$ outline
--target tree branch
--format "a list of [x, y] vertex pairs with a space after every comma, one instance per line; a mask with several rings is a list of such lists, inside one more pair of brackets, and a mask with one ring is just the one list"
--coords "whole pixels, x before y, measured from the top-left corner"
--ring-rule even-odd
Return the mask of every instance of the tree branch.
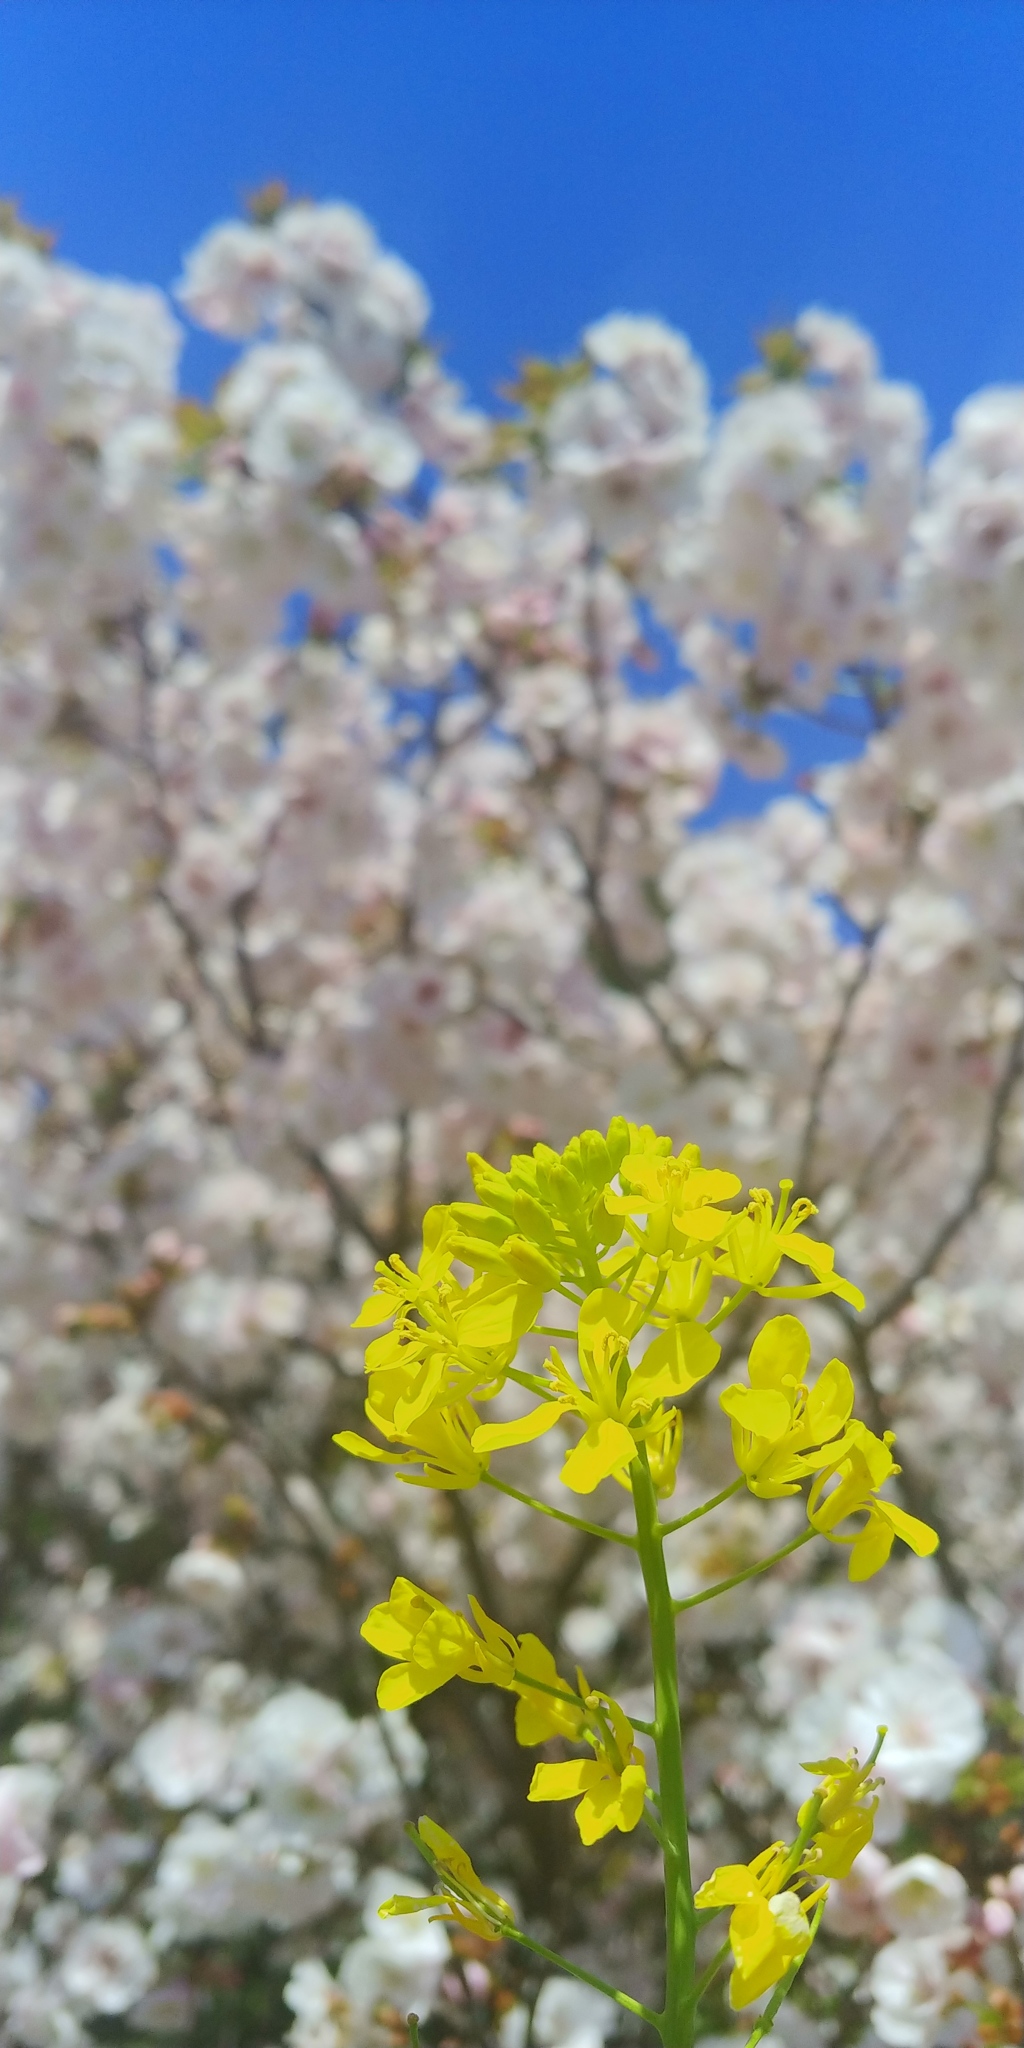
[[880, 924], [865, 935], [863, 953], [856, 973], [846, 989], [837, 1018], [828, 1039], [814, 1078], [795, 1176], [795, 1186], [799, 1190], [807, 1187], [820, 1124], [826, 1090], [843, 1045], [856, 1001], [870, 974], [876, 943], [882, 928]]
[[289, 1136], [293, 1148], [315, 1175], [326, 1195], [338, 1230], [349, 1232], [361, 1238], [378, 1260], [386, 1259], [392, 1247], [372, 1226], [356, 1200], [332, 1171], [322, 1154], [292, 1131]]
[[[1000, 1170], [1004, 1119], [1016, 1085], [1024, 1069], [1024, 1017], [1023, 1013], [1011, 1043], [1003, 1074], [992, 1098], [981, 1154], [976, 1167], [960, 1200], [936, 1231], [912, 1271], [855, 1326], [866, 1339], [895, 1317], [912, 1298], [920, 1282], [931, 1274], [946, 1250], [973, 1215], [982, 1197], [997, 1178]], [[850, 1314], [844, 1317], [850, 1327], [855, 1327]]]

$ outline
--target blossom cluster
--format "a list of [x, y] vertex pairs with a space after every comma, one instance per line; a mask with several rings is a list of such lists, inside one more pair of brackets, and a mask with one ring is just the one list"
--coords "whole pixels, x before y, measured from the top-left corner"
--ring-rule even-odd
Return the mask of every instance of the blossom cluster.
[[[1024, 1414], [1019, 1369], [1024, 1238], [1024, 778], [1019, 657], [1024, 584], [1024, 386], [975, 395], [931, 458], [919, 395], [884, 376], [870, 338], [848, 318], [813, 307], [776, 334], [721, 408], [687, 340], [657, 318], [616, 312], [591, 324], [567, 362], [526, 361], [496, 407], [472, 404], [432, 344], [427, 289], [353, 208], [269, 192], [190, 254], [175, 298], [76, 269], [4, 209], [0, 229], [0, 1397], [5, 1604], [0, 1655], [0, 2036], [5, 2048], [71, 2048], [104, 2028], [328, 2048], [389, 2048], [408, 2009], [435, 2014], [436, 2038], [588, 2048], [632, 2022], [501, 1944], [375, 1908], [415, 1879], [399, 1831], [428, 1775], [483, 1874], [587, 1965], [611, 1957], [647, 1984], [650, 1863], [581, 1845], [560, 1804], [518, 1799], [522, 1758], [487, 1686], [412, 1695], [405, 1722], [375, 1709], [379, 1662], [358, 1627], [398, 1578], [463, 1619], [469, 1596], [515, 1640], [543, 1638], [636, 1728], [648, 1712], [634, 1557], [524, 1510], [518, 1492], [559, 1502], [568, 1428], [585, 1510], [616, 1529], [626, 1448], [641, 1432], [680, 1527], [664, 1541], [673, 1598], [688, 1603], [679, 1669], [692, 1767], [695, 1868], [753, 1867], [807, 1792], [801, 1762], [886, 1745], [875, 1846], [834, 1889], [788, 2025], [794, 2048], [873, 2038], [904, 2048], [1018, 2039], [1024, 1829]], [[808, 1191], [836, 1262], [789, 1269], [797, 1300], [741, 1307], [721, 1338], [733, 1406], [722, 1409], [670, 1299], [654, 1312], [651, 1370], [687, 1380], [687, 1456], [678, 1464], [676, 1400], [608, 1413], [609, 1337], [590, 1348], [589, 1410], [566, 1390], [563, 1336], [523, 1336], [531, 1390], [500, 1381], [517, 1322], [565, 1323], [520, 1170], [528, 1154], [617, 1117], [699, 1145], [721, 1209], [727, 1177]], [[379, 1260], [409, 1288], [425, 1242], [483, 1363], [441, 1438], [388, 1404], [387, 1335], [360, 1317]], [[706, 816], [724, 774], [780, 775], [795, 719], [865, 737], [859, 754], [744, 818]], [[182, 395], [177, 366], [185, 316], [237, 349], [209, 404]], [[746, 1569], [816, 1525], [830, 1537], [844, 1485], [877, 1505], [857, 1544], [796, 1546], [771, 1581]], [[736, 1283], [779, 1217], [768, 1198], [712, 1248], [716, 1287]], [[470, 1196], [466, 1151], [499, 1225], [455, 1251], [428, 1219]], [[331, 1435], [359, 1432], [369, 1353], [378, 1459], [335, 1452]], [[642, 1175], [611, 1239], [652, 1229]], [[940, 1530], [934, 1555], [906, 1550], [901, 1518]], [[914, 1922], [897, 1902], [920, 1885], [940, 1902]], [[743, 1474], [712, 1522], [682, 1519]], [[462, 1482], [485, 1461], [506, 1489]]]

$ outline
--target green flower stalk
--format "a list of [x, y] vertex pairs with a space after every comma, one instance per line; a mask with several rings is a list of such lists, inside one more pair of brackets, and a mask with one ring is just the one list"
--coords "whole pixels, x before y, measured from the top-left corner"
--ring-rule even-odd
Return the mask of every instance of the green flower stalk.
[[[438, 1880], [431, 1898], [389, 1900], [383, 1914], [428, 1910], [488, 1940], [512, 1939], [652, 2024], [666, 2048], [692, 2048], [700, 2003], [731, 1961], [730, 2000], [739, 2011], [771, 1992], [750, 2041], [763, 2040], [813, 1941], [830, 1880], [844, 1876], [871, 1834], [879, 1780], [870, 1776], [882, 1738], [868, 1760], [830, 1758], [804, 1767], [822, 1781], [798, 1812], [793, 1842], [775, 1842], [748, 1865], [723, 1865], [695, 1894], [691, 1878], [676, 1655], [679, 1613], [761, 1571], [815, 1536], [849, 1548], [851, 1580], [874, 1575], [898, 1538], [922, 1556], [936, 1549], [935, 1532], [878, 1493], [897, 1471], [890, 1445], [853, 1416], [854, 1383], [843, 1361], [831, 1359], [808, 1387], [809, 1337], [792, 1313], [773, 1315], [751, 1343], [745, 1379], [721, 1391], [739, 1476], [703, 1507], [675, 1521], [661, 1519], [684, 1447], [680, 1399], [715, 1370], [722, 1352], [716, 1330], [750, 1296], [789, 1302], [831, 1295], [859, 1309], [860, 1293], [835, 1271], [833, 1248], [804, 1233], [814, 1205], [754, 1188], [739, 1208], [737, 1176], [703, 1166], [695, 1145], [673, 1155], [671, 1140], [617, 1117], [604, 1135], [588, 1130], [558, 1154], [542, 1144], [501, 1172], [474, 1155], [469, 1160], [478, 1200], [431, 1209], [418, 1271], [396, 1256], [382, 1264], [358, 1325], [392, 1324], [368, 1346], [366, 1414], [382, 1443], [346, 1431], [335, 1440], [354, 1456], [392, 1463], [402, 1481], [449, 1490], [488, 1484], [545, 1514], [635, 1550], [647, 1595], [655, 1719], [635, 1729], [620, 1704], [576, 1673], [570, 1683], [536, 1635], [513, 1635], [471, 1599], [471, 1620], [402, 1577], [367, 1617], [361, 1633], [388, 1660], [377, 1695], [384, 1710], [410, 1705], [454, 1679], [503, 1688], [515, 1698], [516, 1739], [528, 1747], [557, 1737], [583, 1752], [569, 1761], [539, 1761], [528, 1792], [530, 1801], [572, 1800], [583, 1844], [647, 1823], [663, 1852], [665, 1903], [665, 2004], [657, 2011], [536, 1943], [444, 1829], [427, 1817], [411, 1833]], [[664, 1535], [713, 1511], [742, 1487], [764, 1500], [800, 1494], [806, 1483], [807, 1529], [780, 1551], [689, 1600], [672, 1600], [664, 1554]], [[524, 1494], [491, 1469], [491, 1460], [566, 1423], [573, 1435], [560, 1475], [569, 1494], [583, 1497], [611, 1478], [632, 1497], [634, 1534], [612, 1531]], [[515, 1421], [488, 1422], [480, 1412], [510, 1382], [535, 1402]], [[728, 1934], [708, 1968], [697, 1972], [697, 1936], [703, 1925], [728, 1909]], [[517, 1366], [519, 1341], [530, 1331], [559, 1336], [540, 1374]], [[574, 1323], [541, 1324], [544, 1300], [556, 1294], [571, 1305]], [[658, 1785], [651, 1787], [637, 1731], [653, 1739]]]

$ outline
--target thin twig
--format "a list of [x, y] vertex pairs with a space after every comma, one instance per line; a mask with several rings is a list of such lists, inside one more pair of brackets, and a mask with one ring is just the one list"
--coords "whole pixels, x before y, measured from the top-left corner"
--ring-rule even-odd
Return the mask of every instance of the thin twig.
[[463, 1491], [450, 1490], [447, 1499], [455, 1532], [469, 1579], [476, 1595], [488, 1613], [493, 1613], [498, 1598], [489, 1563], [480, 1545], [474, 1520]]
[[656, 2013], [640, 2001], [608, 1984], [600, 1978], [532, 1939], [517, 1929], [509, 1928], [508, 1936], [556, 1968], [567, 1973], [595, 1989], [633, 2014], [644, 2019], [657, 2029], [663, 2016]]
[[766, 1558], [751, 1565], [695, 1595], [673, 1601], [672, 1606], [675, 1613], [686, 1611], [703, 1603], [762, 1573], [811, 1540], [820, 1532], [812, 1527], [803, 1531], [796, 1537]]
[[522, 1504], [594, 1538], [608, 1540], [635, 1551], [636, 1545], [635, 1538], [605, 1526], [593, 1523], [541, 1502], [487, 1473], [483, 1475], [484, 1483], [514, 1499]]
[[387, 1258], [390, 1248], [388, 1242], [375, 1230], [350, 1192], [332, 1171], [323, 1155], [294, 1132], [289, 1133], [292, 1147], [316, 1176], [326, 1195], [338, 1230], [350, 1232], [362, 1238], [377, 1260]]
[[1003, 1074], [993, 1095], [980, 1158], [960, 1200], [936, 1231], [912, 1271], [891, 1290], [856, 1326], [868, 1338], [899, 1313], [913, 1297], [919, 1283], [930, 1275], [946, 1250], [973, 1215], [982, 1197], [997, 1178], [1000, 1170], [1004, 1119], [1017, 1083], [1024, 1068], [1024, 1017], [1024, 1013], [1013, 1037]]
[[794, 1178], [797, 1190], [807, 1187], [828, 1084], [842, 1048], [856, 1001], [870, 974], [877, 940], [882, 928], [880, 924], [865, 934], [862, 956], [856, 972], [845, 992], [838, 1015], [828, 1039], [814, 1078], [797, 1166]]

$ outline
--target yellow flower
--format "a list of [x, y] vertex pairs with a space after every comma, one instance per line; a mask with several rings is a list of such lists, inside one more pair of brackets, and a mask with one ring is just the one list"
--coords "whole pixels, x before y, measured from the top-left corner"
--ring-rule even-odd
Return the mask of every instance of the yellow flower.
[[424, 1249], [416, 1273], [397, 1255], [377, 1265], [375, 1285], [352, 1327], [368, 1327], [394, 1318], [394, 1328], [368, 1345], [365, 1366], [372, 1380], [378, 1372], [401, 1372], [400, 1391], [393, 1396], [394, 1424], [399, 1433], [435, 1405], [473, 1393], [485, 1398], [499, 1390], [520, 1338], [538, 1316], [547, 1282], [501, 1273], [486, 1273], [465, 1289], [450, 1272], [457, 1235], [451, 1212], [441, 1205], [428, 1211], [424, 1223]]
[[[778, 1211], [771, 1193], [765, 1189], [751, 1189], [748, 1207], [730, 1232], [722, 1253], [715, 1261], [715, 1271], [763, 1295], [775, 1298], [810, 1298], [833, 1293], [859, 1309], [865, 1305], [860, 1289], [834, 1272], [834, 1252], [831, 1246], [805, 1236], [799, 1226], [817, 1212], [814, 1204], [802, 1197], [788, 1209], [792, 1181], [781, 1181]], [[770, 1285], [784, 1257], [810, 1269], [814, 1277], [811, 1283], [777, 1287]]]
[[377, 1691], [378, 1705], [388, 1711], [403, 1707], [432, 1693], [455, 1676], [506, 1685], [516, 1661], [517, 1642], [474, 1605], [474, 1614], [486, 1624], [486, 1634], [477, 1637], [466, 1619], [402, 1576], [395, 1579], [388, 1600], [372, 1608], [359, 1632], [378, 1652], [400, 1660], [382, 1674]]
[[527, 1798], [533, 1802], [557, 1801], [580, 1797], [574, 1815], [583, 1844], [589, 1845], [616, 1829], [626, 1834], [637, 1826], [642, 1816], [647, 1786], [643, 1756], [634, 1739], [634, 1731], [620, 1706], [605, 1694], [591, 1693], [584, 1702], [588, 1715], [583, 1735], [595, 1750], [594, 1758], [561, 1763], [538, 1763]]
[[405, 1482], [445, 1490], [473, 1488], [487, 1472], [487, 1456], [474, 1449], [472, 1438], [479, 1418], [467, 1400], [431, 1408], [399, 1429], [394, 1422], [395, 1411], [401, 1403], [404, 1383], [401, 1373], [379, 1373], [364, 1406], [368, 1418], [395, 1449], [384, 1450], [351, 1430], [338, 1433], [333, 1440], [345, 1450], [365, 1460], [399, 1466], [397, 1476]]
[[381, 1918], [412, 1914], [435, 1908], [430, 1917], [435, 1920], [446, 1920], [487, 1941], [497, 1941], [510, 1934], [515, 1924], [511, 1907], [496, 1891], [481, 1882], [466, 1851], [438, 1824], [425, 1816], [407, 1831], [440, 1881], [440, 1890], [424, 1899], [397, 1895], [384, 1902], [378, 1910]]
[[478, 1634], [463, 1616], [405, 1578], [395, 1579], [388, 1599], [371, 1609], [360, 1632], [379, 1653], [399, 1660], [381, 1675], [376, 1696], [381, 1709], [392, 1712], [430, 1694], [457, 1676], [474, 1683], [489, 1683], [518, 1694], [515, 1735], [525, 1747], [559, 1735], [576, 1739], [586, 1719], [582, 1696], [589, 1690], [581, 1673], [577, 1674], [581, 1690], [575, 1695], [560, 1677], [552, 1655], [537, 1637], [529, 1633], [517, 1638], [488, 1616], [472, 1595], [469, 1602]]
[[[854, 1582], [869, 1579], [886, 1563], [897, 1536], [919, 1556], [931, 1555], [938, 1546], [938, 1535], [926, 1523], [887, 1500], [876, 1498], [878, 1489], [901, 1469], [893, 1459], [889, 1446], [895, 1440], [890, 1432], [881, 1440], [860, 1422], [852, 1421], [840, 1443], [832, 1447], [834, 1457], [814, 1481], [809, 1494], [807, 1512], [812, 1526], [835, 1543], [851, 1546], [849, 1577]], [[837, 1533], [838, 1526], [850, 1516], [864, 1511], [867, 1519], [859, 1531], [846, 1535]]]
[[519, 1695], [516, 1710], [515, 1729], [517, 1741], [523, 1746], [531, 1746], [557, 1736], [578, 1740], [586, 1716], [583, 1701], [589, 1690], [581, 1672], [577, 1672], [578, 1694], [573, 1694], [560, 1677], [551, 1652], [534, 1634], [519, 1636], [512, 1687]]
[[720, 1406], [731, 1419], [734, 1456], [751, 1492], [765, 1499], [794, 1494], [803, 1480], [835, 1454], [822, 1448], [842, 1433], [853, 1410], [854, 1388], [848, 1368], [838, 1359], [830, 1360], [811, 1389], [802, 1385], [810, 1358], [810, 1338], [796, 1317], [785, 1315], [770, 1319], [753, 1342], [748, 1361], [749, 1387], [734, 1383], [720, 1394]]
[[[677, 1157], [640, 1150], [627, 1154], [618, 1172], [624, 1192], [605, 1196], [605, 1207], [610, 1215], [622, 1217], [626, 1233], [655, 1258], [667, 1252], [692, 1257], [695, 1247], [720, 1243], [739, 1220], [736, 1213], [716, 1206], [736, 1194], [742, 1185], [737, 1176], [724, 1170], [702, 1168], [699, 1146], [687, 1145]], [[632, 1221], [638, 1214], [647, 1217], [643, 1227]]]
[[831, 1758], [801, 1765], [804, 1770], [823, 1778], [823, 1783], [798, 1811], [797, 1820], [802, 1831], [813, 1823], [810, 1843], [802, 1858], [803, 1869], [815, 1878], [840, 1879], [847, 1877], [857, 1856], [871, 1839], [878, 1802], [877, 1788], [885, 1781], [869, 1776], [881, 1748], [886, 1730], [880, 1728], [875, 1746], [863, 1766], [853, 1753], [846, 1759]]
[[602, 1479], [624, 1475], [644, 1442], [653, 1444], [663, 1486], [681, 1441], [677, 1426], [669, 1422], [664, 1400], [685, 1391], [714, 1366], [721, 1348], [700, 1324], [689, 1324], [689, 1339], [662, 1350], [663, 1338], [655, 1339], [635, 1368], [630, 1365], [627, 1348], [638, 1313], [628, 1296], [606, 1287], [594, 1290], [581, 1305], [577, 1333], [581, 1387], [555, 1350], [546, 1363], [552, 1398], [515, 1422], [482, 1425], [474, 1431], [473, 1449], [484, 1454], [534, 1440], [566, 1415], [576, 1415], [585, 1425], [584, 1435], [566, 1457], [561, 1476], [564, 1484], [580, 1494], [592, 1492]]
[[809, 1948], [812, 1937], [808, 1914], [816, 1899], [801, 1900], [795, 1891], [782, 1888], [787, 1876], [788, 1850], [780, 1841], [765, 1850], [748, 1865], [737, 1864], [719, 1867], [696, 1894], [695, 1903], [699, 1910], [733, 1907], [728, 1934], [735, 1963], [730, 1984], [730, 2002], [734, 2009], [742, 2009], [779, 1982]]

